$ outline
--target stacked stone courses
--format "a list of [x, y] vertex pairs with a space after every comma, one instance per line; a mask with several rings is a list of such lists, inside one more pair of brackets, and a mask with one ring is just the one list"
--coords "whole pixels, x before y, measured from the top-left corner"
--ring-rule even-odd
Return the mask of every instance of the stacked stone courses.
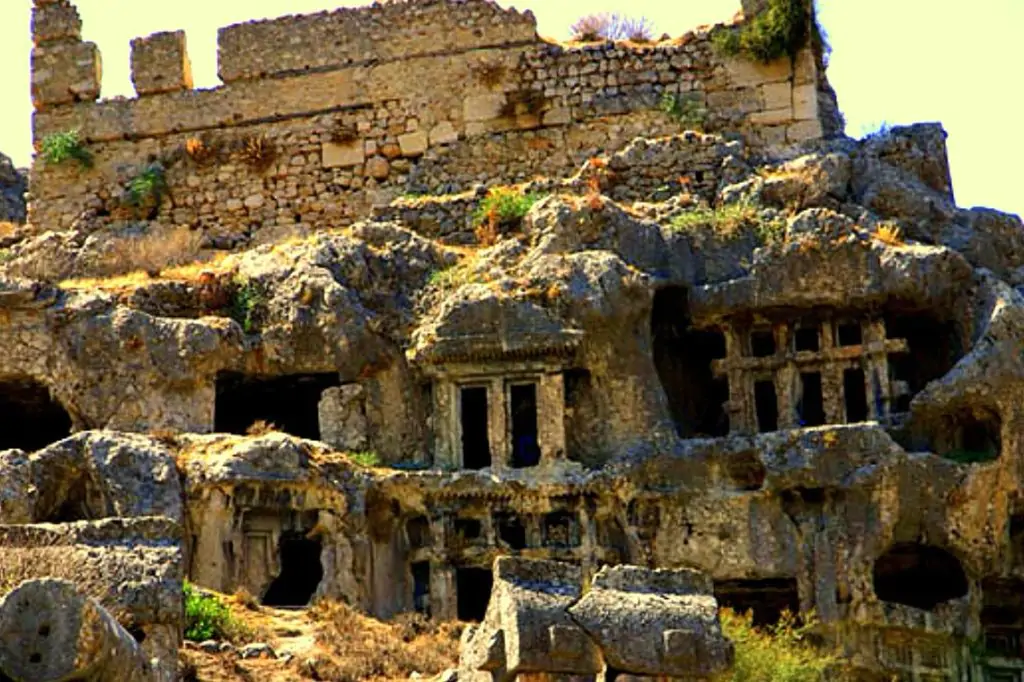
[[[112, 223], [119, 195], [134, 171], [157, 159], [166, 167], [169, 191], [154, 218], [160, 225], [201, 230], [205, 246], [228, 248], [343, 227], [406, 193], [460, 193], [476, 186], [568, 175], [595, 153], [619, 150], [635, 137], [675, 134], [683, 127], [658, 108], [665, 96], [691, 98], [706, 111], [705, 129], [735, 131], [755, 148], [820, 138], [833, 124], [819, 120], [820, 66], [811, 49], [767, 65], [719, 56], [706, 30], [650, 46], [605, 43], [563, 47], [539, 39], [533, 14], [504, 9], [486, 0], [408, 2], [247, 23], [224, 28], [219, 33], [219, 73], [225, 85], [209, 90], [193, 90], [184, 33], [161, 33], [132, 42], [132, 76], [139, 98], [99, 101], [99, 56], [92, 44], [79, 42], [80, 20], [70, 3], [36, 0], [33, 28], [37, 43], [33, 80], [35, 143], [54, 133], [77, 129], [96, 160], [91, 170], [36, 164], [31, 180], [30, 223], [64, 229], [86, 217], [99, 229]], [[269, 150], [264, 163], [251, 164], [241, 150], [257, 139]], [[201, 141], [214, 157], [200, 164], [184, 152], [190, 142]]]

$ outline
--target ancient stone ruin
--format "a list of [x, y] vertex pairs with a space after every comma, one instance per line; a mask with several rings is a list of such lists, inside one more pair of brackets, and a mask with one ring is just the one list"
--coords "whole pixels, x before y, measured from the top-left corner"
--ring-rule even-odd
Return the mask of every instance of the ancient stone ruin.
[[70, 0], [34, 0], [32, 82], [37, 158], [31, 170], [27, 221], [7, 210], [0, 274], [0, 680], [175, 680], [183, 637], [182, 581], [288, 610], [334, 599], [385, 620], [406, 612], [467, 623], [458, 675], [467, 679], [713, 678], [727, 673], [736, 652], [719, 627], [718, 607], [751, 612], [755, 626], [772, 625], [787, 612], [816, 617], [815, 635], [864, 680], [1024, 680], [1024, 467], [1024, 228], [1016, 215], [956, 207], [942, 127], [928, 123], [848, 139], [825, 71], [824, 48], [808, 5], [785, 53], [765, 61], [721, 39], [748, 29], [778, 0], [746, 3], [735, 22], [656, 42], [551, 43], [538, 37], [534, 16], [482, 0], [412, 0], [229, 26], [219, 32], [219, 88], [193, 89], [185, 35], [166, 32], [132, 41], [130, 67], [138, 97], [100, 100], [100, 57]]

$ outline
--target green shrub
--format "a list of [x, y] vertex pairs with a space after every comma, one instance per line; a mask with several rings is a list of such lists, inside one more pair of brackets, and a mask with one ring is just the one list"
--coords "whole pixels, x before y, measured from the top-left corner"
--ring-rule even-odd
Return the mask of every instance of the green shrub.
[[77, 130], [71, 130], [44, 136], [41, 147], [41, 153], [47, 164], [58, 165], [71, 161], [77, 161], [82, 168], [90, 168], [93, 163], [92, 155], [86, 147]]
[[379, 457], [375, 452], [369, 451], [352, 452], [348, 454], [349, 459], [350, 459], [358, 465], [364, 467], [375, 467], [380, 465], [380, 461]]
[[793, 58], [806, 43], [808, 36], [808, 15], [805, 0], [768, 0], [767, 6], [753, 18], [736, 28], [719, 28], [712, 36], [714, 46], [721, 52], [728, 55], [743, 54], [762, 63], [768, 63], [787, 55]]
[[204, 593], [198, 590], [189, 582], [185, 580], [183, 589], [185, 605], [185, 636], [187, 640], [198, 642], [214, 639], [228, 639], [232, 630], [236, 628], [236, 623], [228, 607], [213, 595]]
[[704, 128], [707, 111], [703, 106], [699, 95], [690, 94], [679, 97], [670, 93], [665, 93], [660, 102], [660, 109], [686, 129], [700, 130]]
[[265, 286], [253, 280], [235, 280], [229, 311], [229, 316], [239, 324], [247, 334], [254, 333], [259, 330], [264, 320], [266, 313], [268, 298], [267, 290]]
[[814, 617], [807, 617], [802, 625], [792, 615], [785, 613], [778, 624], [762, 629], [753, 627], [751, 614], [741, 615], [724, 608], [720, 614], [724, 634], [732, 641], [735, 647], [735, 663], [733, 669], [718, 678], [717, 682], [818, 682], [826, 679], [833, 680], [845, 679], [838, 657], [814, 645], [810, 640], [811, 631], [814, 626]]
[[746, 202], [741, 202], [714, 208], [704, 206], [690, 210], [675, 217], [670, 226], [673, 230], [691, 232], [704, 228], [709, 229], [719, 236], [729, 239], [737, 239], [747, 234], [753, 234], [759, 244], [770, 245], [779, 242], [784, 238], [786, 225], [781, 218], [766, 218], [761, 215], [758, 205]]
[[136, 208], [154, 208], [159, 206], [162, 199], [168, 188], [164, 166], [158, 163], [153, 163], [143, 169], [127, 183], [125, 199], [129, 205]]
[[490, 224], [499, 227], [516, 227], [522, 220], [536, 202], [540, 199], [539, 195], [531, 193], [527, 194], [516, 188], [500, 186], [490, 189], [474, 213], [475, 224], [482, 225]]

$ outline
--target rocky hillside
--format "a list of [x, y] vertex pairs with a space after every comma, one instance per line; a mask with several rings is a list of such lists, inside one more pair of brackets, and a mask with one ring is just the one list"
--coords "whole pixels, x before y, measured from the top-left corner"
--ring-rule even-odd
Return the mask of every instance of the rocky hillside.
[[27, 174], [23, 171], [15, 168], [10, 158], [0, 153], [0, 223], [6, 222], [13, 223], [24, 223], [26, 218], [26, 206], [25, 195], [28, 190], [28, 181]]

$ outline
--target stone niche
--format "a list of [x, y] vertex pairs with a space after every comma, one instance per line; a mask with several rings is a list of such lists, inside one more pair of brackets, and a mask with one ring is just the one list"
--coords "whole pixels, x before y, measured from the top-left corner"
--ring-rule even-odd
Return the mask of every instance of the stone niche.
[[223, 372], [217, 376], [214, 429], [218, 432], [243, 434], [261, 421], [293, 436], [315, 440], [321, 440], [340, 450], [357, 451], [367, 447], [363, 388], [356, 384], [341, 384], [339, 375], [334, 373], [268, 376]]
[[828, 312], [780, 319], [757, 316], [736, 317], [725, 321], [717, 329], [724, 337], [725, 357], [712, 361], [712, 376], [727, 382], [728, 400], [727, 404], [729, 432], [746, 434], [796, 428], [875, 421], [888, 425], [900, 421], [899, 409], [908, 406], [911, 388], [908, 382], [896, 379], [890, 371], [891, 361], [910, 352], [908, 340], [887, 337], [885, 319], [879, 316]]
[[14, 448], [30, 451], [37, 450], [69, 436], [72, 429], [72, 419], [60, 403], [52, 397], [51, 391], [44, 385], [27, 377], [10, 377], [0, 381], [0, 450]]
[[565, 459], [566, 439], [564, 420], [565, 398], [564, 366], [553, 362], [528, 361], [473, 364], [455, 363], [431, 367], [433, 379], [434, 464], [442, 468], [507, 470], [528, 468]]

